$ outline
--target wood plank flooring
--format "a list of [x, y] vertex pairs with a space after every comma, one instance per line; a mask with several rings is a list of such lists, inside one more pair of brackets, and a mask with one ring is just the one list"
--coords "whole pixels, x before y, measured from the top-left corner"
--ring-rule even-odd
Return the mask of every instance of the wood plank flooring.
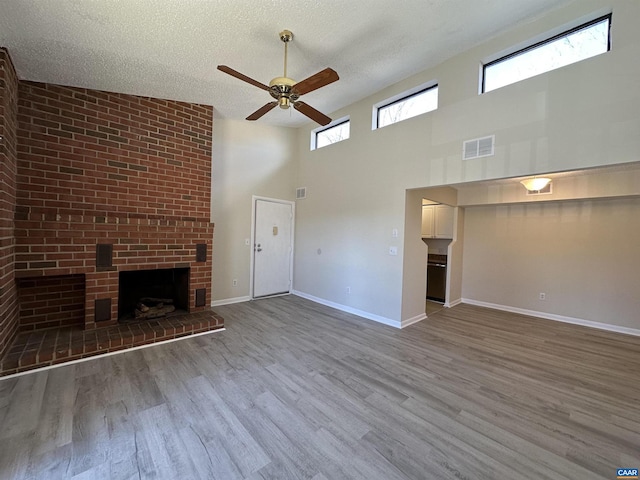
[[465, 305], [439, 311], [425, 320], [400, 331], [292, 296], [218, 307], [215, 311], [225, 318], [226, 331], [0, 380], [0, 479], [321, 479], [614, 479], [618, 467], [640, 467], [640, 338], [616, 334]]

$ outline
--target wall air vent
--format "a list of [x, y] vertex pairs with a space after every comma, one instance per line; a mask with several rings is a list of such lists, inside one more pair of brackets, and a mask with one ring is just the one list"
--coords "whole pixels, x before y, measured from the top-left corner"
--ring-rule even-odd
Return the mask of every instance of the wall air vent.
[[297, 200], [306, 198], [306, 187], [300, 187], [296, 189], [296, 198]]
[[467, 160], [482, 157], [490, 156], [494, 155], [495, 134], [490, 136], [474, 139], [463, 142], [463, 160]]

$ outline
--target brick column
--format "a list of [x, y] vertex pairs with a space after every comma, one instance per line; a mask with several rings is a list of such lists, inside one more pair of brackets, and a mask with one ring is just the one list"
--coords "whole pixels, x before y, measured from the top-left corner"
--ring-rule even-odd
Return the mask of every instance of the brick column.
[[1, 186], [0, 197], [0, 359], [4, 354], [14, 339], [18, 325], [18, 303], [14, 272], [15, 257], [14, 212], [16, 204], [17, 134], [17, 108], [18, 78], [6, 48], [0, 48], [0, 182]]

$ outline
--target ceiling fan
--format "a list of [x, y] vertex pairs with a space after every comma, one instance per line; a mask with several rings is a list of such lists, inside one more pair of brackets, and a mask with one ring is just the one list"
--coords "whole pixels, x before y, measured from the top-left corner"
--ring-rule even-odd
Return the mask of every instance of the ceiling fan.
[[339, 80], [338, 74], [332, 68], [327, 68], [299, 82], [287, 77], [287, 46], [293, 39], [293, 32], [284, 29], [279, 35], [285, 46], [284, 63], [284, 75], [271, 80], [268, 86], [224, 65], [216, 67], [221, 71], [264, 90], [268, 91], [275, 100], [266, 104], [251, 114], [245, 119], [253, 121], [258, 119], [279, 105], [283, 109], [288, 109], [291, 105], [301, 113], [321, 125], [328, 125], [332, 119], [299, 99], [303, 95]]

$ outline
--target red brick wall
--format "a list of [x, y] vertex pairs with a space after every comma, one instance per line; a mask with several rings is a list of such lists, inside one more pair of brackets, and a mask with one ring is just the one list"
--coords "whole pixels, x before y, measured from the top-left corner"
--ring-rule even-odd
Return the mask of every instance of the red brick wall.
[[18, 202], [20, 213], [98, 216], [210, 221], [210, 192], [212, 107], [112, 93], [29, 82], [19, 82], [19, 159]]
[[63, 277], [50, 276], [36, 277], [29, 279], [18, 279], [20, 314], [19, 331], [25, 331], [42, 328], [61, 327], [75, 325], [84, 325], [85, 317], [85, 275], [68, 275]]
[[[95, 299], [111, 298], [112, 321], [116, 321], [118, 270], [191, 267], [190, 311], [196, 311], [194, 289], [206, 288], [209, 305], [211, 286], [211, 255], [213, 226], [210, 222], [212, 107], [157, 99], [30, 82], [20, 82], [18, 108], [18, 168], [16, 222], [16, 277], [23, 278], [46, 275], [86, 275], [86, 326], [93, 327]], [[97, 243], [114, 244], [113, 269], [97, 269], [95, 260]], [[195, 262], [196, 243], [207, 243], [207, 262]]]
[[14, 224], [13, 219], [16, 200], [16, 148], [18, 80], [10, 58], [6, 50], [0, 47], [0, 137], [0, 183], [2, 187], [0, 194], [0, 358], [9, 347], [16, 333], [18, 324], [18, 308], [17, 295], [14, 278], [14, 261], [15, 253]]

